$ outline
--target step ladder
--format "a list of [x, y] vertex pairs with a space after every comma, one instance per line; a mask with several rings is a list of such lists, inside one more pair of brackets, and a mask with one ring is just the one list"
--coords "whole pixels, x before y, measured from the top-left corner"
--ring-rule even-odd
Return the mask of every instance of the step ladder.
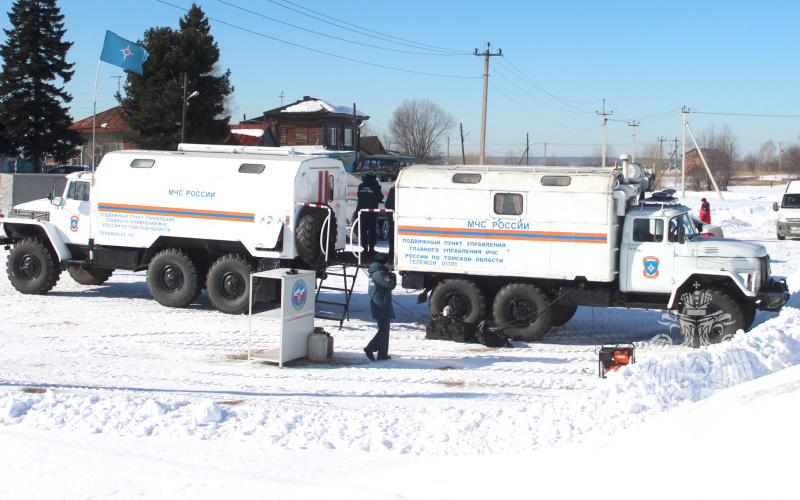
[[[316, 305], [315, 318], [338, 320], [340, 331], [346, 318], [349, 322], [349, 305], [357, 277], [362, 270], [366, 273], [366, 268], [359, 265], [344, 264], [330, 264], [318, 280], [316, 295]], [[320, 295], [323, 291], [334, 293], [327, 293], [324, 298], [320, 300]], [[339, 300], [328, 299], [332, 295], [338, 295]]]

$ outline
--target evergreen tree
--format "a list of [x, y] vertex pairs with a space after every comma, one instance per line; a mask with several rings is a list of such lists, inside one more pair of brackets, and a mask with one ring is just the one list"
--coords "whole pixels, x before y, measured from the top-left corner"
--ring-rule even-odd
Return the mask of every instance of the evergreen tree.
[[219, 60], [219, 49], [210, 33], [210, 25], [201, 8], [194, 4], [180, 22], [180, 31], [175, 31], [170, 28], [151, 28], [145, 34], [142, 44], [150, 54], [142, 75], [128, 72], [125, 88], [126, 97], [117, 96], [119, 101], [129, 114], [125, 120], [128, 126], [140, 134], [134, 141], [139, 148], [172, 150], [181, 141], [184, 87], [184, 74], [187, 79], [187, 95], [196, 91], [200, 93], [188, 100], [186, 106], [185, 143], [221, 144], [229, 133], [228, 124], [230, 117], [224, 115], [226, 98], [234, 91], [230, 84], [230, 69], [220, 75], [216, 74], [215, 67]]
[[45, 156], [51, 155], [59, 162], [64, 162], [75, 155], [75, 148], [81, 141], [79, 132], [67, 130], [72, 122], [64, 105], [73, 99], [63, 88], [55, 85], [56, 79], [61, 79], [65, 84], [71, 80], [73, 64], [66, 63], [66, 55], [73, 42], [62, 41], [65, 32], [62, 15], [54, 0], [17, 0], [8, 14], [13, 29], [4, 31], [8, 41], [0, 46], [0, 57], [3, 61], [3, 68], [0, 74], [0, 120], [4, 125], [0, 142], [0, 154], [12, 156], [20, 155], [33, 164], [35, 172], [41, 172]]

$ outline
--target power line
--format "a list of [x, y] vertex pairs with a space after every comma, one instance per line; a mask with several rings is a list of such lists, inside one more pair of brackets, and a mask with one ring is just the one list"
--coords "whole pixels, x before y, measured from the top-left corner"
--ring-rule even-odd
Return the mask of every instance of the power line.
[[517, 85], [508, 78], [500, 71], [495, 66], [495, 70], [499, 76], [507, 81], [512, 85], [525, 94], [534, 99], [540, 102], [545, 105], [549, 106], [559, 111], [573, 113], [594, 113], [590, 111], [576, 111], [560, 108], [544, 101], [529, 93]]
[[589, 127], [577, 127], [565, 125], [551, 120], [544, 117], [536, 113], [513, 99], [507, 95], [490, 82], [489, 85], [502, 95], [521, 108], [533, 115], [543, 120], [556, 125], [568, 128], [579, 130], [587, 130], [599, 128], [597, 126]]
[[691, 111], [692, 114], [718, 115], [735, 116], [757, 117], [778, 118], [800, 118], [800, 115], [790, 115], [768, 114], [759, 114], [737, 113], [715, 112], [709, 112]]
[[[360, 34], [367, 36], [402, 45], [413, 44], [419, 46], [418, 48], [430, 47], [427, 51], [432, 49], [449, 52], [453, 52], [460, 55], [469, 55], [470, 53], [462, 50], [450, 49], [424, 44], [389, 35], [353, 24], [313, 10], [302, 6], [287, 0], [283, 2], [324, 17], [320, 18], [292, 8], [272, 0], [267, 1], [281, 7], [322, 22], [336, 26], [345, 29], [350, 29], [330, 21], [329, 19], [333, 20], [337, 22], [357, 29]], [[390, 39], [399, 40], [406, 43], [394, 42]], [[377, 35], [371, 35], [368, 33], [374, 33]]]
[[[224, 0], [218, 0], [219, 2], [239, 10], [268, 20], [303, 31], [325, 37], [351, 44], [382, 50], [416, 55], [435, 56], [455, 56], [468, 55], [465, 53], [434, 53], [414, 52], [406, 50], [396, 49], [378, 46], [359, 42], [323, 33], [291, 24], [239, 6]], [[434, 50], [432, 49], [424, 49], [427, 50]]]
[[[393, 67], [364, 61], [339, 55], [308, 47], [274, 37], [230, 23], [213, 17], [207, 16], [207, 18], [223, 25], [227, 26], [258, 36], [288, 45], [313, 52], [356, 63], [396, 71], [408, 73], [446, 78], [469, 79], [473, 79], [482, 78], [479, 76], [470, 76], [448, 75], [424, 72]], [[164, 0], [155, 0], [158, 2], [175, 8], [185, 12], [189, 12], [185, 8], [172, 4]]]
[[[549, 92], [537, 84], [520, 70], [506, 57], [506, 61], [526, 80], [533, 86], [544, 93], [556, 99], [569, 106], [574, 107], [576, 109], [580, 109], [568, 103], [585, 104], [590, 104], [602, 101], [599, 99], [587, 101], [583, 101], [571, 100], [563, 98]], [[585, 109], [580, 111], [586, 111]]]

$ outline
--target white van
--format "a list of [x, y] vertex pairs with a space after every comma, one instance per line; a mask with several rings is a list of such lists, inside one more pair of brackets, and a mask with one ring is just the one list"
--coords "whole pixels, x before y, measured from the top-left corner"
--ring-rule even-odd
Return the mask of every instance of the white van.
[[773, 203], [773, 210], [778, 212], [777, 229], [777, 238], [782, 241], [787, 237], [800, 237], [800, 180], [789, 181], [779, 206], [777, 202]]

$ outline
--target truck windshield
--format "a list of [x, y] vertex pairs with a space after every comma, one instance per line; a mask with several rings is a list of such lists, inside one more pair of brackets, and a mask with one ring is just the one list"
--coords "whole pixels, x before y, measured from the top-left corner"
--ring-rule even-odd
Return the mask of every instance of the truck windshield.
[[691, 239], [697, 236], [696, 229], [687, 213], [684, 213], [671, 219], [669, 223], [669, 242], [679, 242], [679, 228], [684, 226], [687, 239]]
[[800, 194], [785, 194], [782, 201], [781, 208], [800, 208]]

